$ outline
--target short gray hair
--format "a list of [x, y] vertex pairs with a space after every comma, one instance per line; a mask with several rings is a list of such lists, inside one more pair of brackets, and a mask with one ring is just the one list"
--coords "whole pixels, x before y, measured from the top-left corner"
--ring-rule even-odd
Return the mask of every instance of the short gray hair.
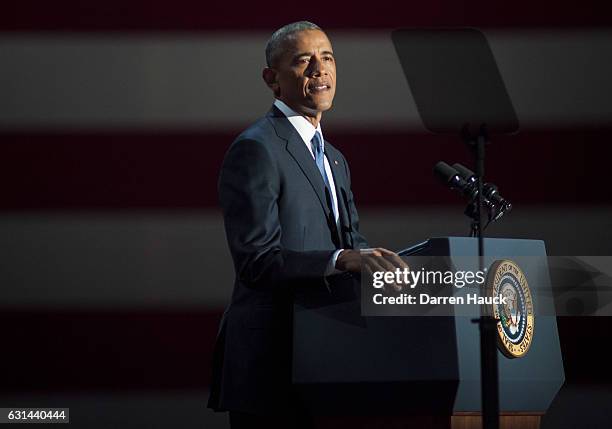
[[289, 37], [298, 32], [309, 30], [322, 30], [320, 27], [313, 23], [308, 21], [300, 21], [286, 25], [275, 31], [267, 42], [265, 51], [266, 57], [266, 62], [268, 67], [272, 67], [273, 65], [280, 55], [280, 47]]

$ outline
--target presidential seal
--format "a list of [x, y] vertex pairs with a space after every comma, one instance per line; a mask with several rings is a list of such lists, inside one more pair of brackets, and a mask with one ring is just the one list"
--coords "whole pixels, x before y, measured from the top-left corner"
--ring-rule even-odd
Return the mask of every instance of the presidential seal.
[[497, 304], [492, 304], [491, 315], [497, 320], [498, 342], [498, 347], [503, 354], [510, 358], [521, 358], [528, 352], [533, 339], [534, 329], [534, 311], [532, 297], [526, 277], [520, 268], [513, 260], [500, 260], [492, 263], [487, 276], [487, 288], [490, 296], [499, 298]]

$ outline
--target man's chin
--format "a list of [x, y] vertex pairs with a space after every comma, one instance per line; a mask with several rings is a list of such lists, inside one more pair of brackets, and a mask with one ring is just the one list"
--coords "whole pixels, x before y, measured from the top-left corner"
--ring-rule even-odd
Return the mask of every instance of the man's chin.
[[332, 101], [330, 100], [328, 101], [324, 101], [316, 102], [312, 103], [308, 106], [311, 111], [315, 112], [319, 112], [321, 113], [331, 109], [332, 105]]
[[283, 100], [287, 105], [295, 111], [304, 115], [313, 117], [319, 114], [328, 110], [332, 107], [332, 100], [319, 100], [308, 99], [295, 102], [288, 101]]

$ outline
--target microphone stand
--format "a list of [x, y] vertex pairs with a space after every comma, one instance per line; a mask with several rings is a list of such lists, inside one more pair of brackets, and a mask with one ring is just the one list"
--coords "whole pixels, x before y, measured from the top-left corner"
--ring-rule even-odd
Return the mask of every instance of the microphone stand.
[[[483, 429], [499, 429], [499, 390], [496, 329], [497, 321], [491, 313], [488, 306], [482, 305], [480, 318], [471, 320], [479, 324], [480, 338], [481, 382], [482, 425]], [[485, 146], [488, 142], [488, 135], [486, 126], [482, 124], [478, 134], [474, 140], [466, 125], [462, 130], [463, 139], [473, 152], [474, 156], [478, 192], [476, 204], [477, 208], [473, 212], [476, 217], [472, 222], [472, 234], [476, 234], [478, 241], [479, 271], [484, 271], [484, 245], [482, 212], [483, 204], [483, 192], [485, 156]]]

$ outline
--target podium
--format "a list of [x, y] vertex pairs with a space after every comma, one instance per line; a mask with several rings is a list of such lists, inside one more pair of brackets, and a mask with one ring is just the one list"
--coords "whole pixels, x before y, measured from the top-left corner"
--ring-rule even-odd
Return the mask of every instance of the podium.
[[[353, 423], [391, 419], [395, 422], [388, 427], [408, 427], [411, 423], [421, 426], [463, 428], [480, 427], [480, 373], [479, 330], [472, 317], [459, 315], [426, 317], [361, 316], [361, 285], [345, 276], [344, 280], [331, 285], [330, 289], [296, 291], [294, 309], [292, 377], [294, 388], [307, 408], [329, 426], [344, 427], [337, 422], [345, 420], [354, 427], [361, 427]], [[552, 298], [538, 292], [550, 289], [545, 246], [541, 240], [485, 239], [485, 267], [500, 259], [510, 259], [519, 264], [528, 279], [534, 303], [544, 310], [535, 315], [535, 330], [530, 348], [523, 357], [512, 359], [498, 351], [501, 420], [500, 427], [538, 428], [541, 416], [545, 413], [564, 382], [564, 370]], [[474, 269], [465, 265], [467, 260], [478, 255], [477, 239], [472, 238], [449, 237], [432, 239], [398, 253], [402, 256], [442, 256], [451, 270]]]

